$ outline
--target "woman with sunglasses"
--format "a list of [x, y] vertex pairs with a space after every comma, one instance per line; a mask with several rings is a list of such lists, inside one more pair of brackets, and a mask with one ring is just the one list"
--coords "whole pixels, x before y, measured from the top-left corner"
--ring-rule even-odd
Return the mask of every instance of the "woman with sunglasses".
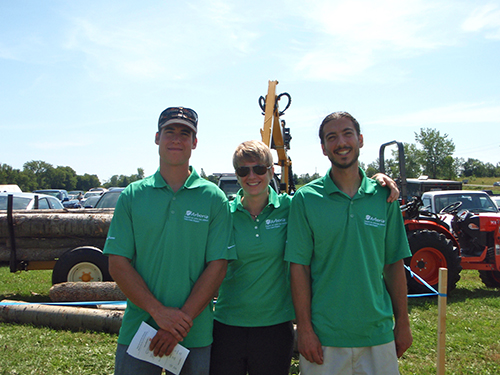
[[[284, 261], [284, 252], [287, 234], [288, 213], [292, 197], [286, 194], [278, 194], [269, 186], [274, 174], [272, 153], [266, 144], [259, 141], [247, 141], [238, 146], [233, 155], [233, 165], [241, 188], [236, 197], [230, 204], [233, 221], [234, 241], [238, 259], [229, 263], [226, 276], [221, 286], [215, 309], [215, 317], [210, 371], [210, 375], [288, 375], [293, 351], [294, 335], [292, 321], [295, 317], [293, 308], [289, 278], [289, 263]], [[400, 195], [395, 182], [383, 174], [378, 174], [373, 177], [383, 186], [388, 186], [391, 190], [390, 200], [394, 201]]]
[[291, 197], [285, 194], [278, 195], [269, 185], [274, 176], [273, 159], [270, 149], [261, 141], [248, 141], [239, 145], [233, 154], [233, 164], [239, 182], [242, 188], [231, 203], [233, 222], [234, 241], [238, 259], [229, 263], [227, 274], [221, 287], [216, 305], [210, 374], [215, 375], [268, 375], [288, 375], [292, 355], [294, 338], [292, 322], [294, 315], [289, 279], [289, 265], [284, 260], [284, 251], [287, 232], [287, 220]]

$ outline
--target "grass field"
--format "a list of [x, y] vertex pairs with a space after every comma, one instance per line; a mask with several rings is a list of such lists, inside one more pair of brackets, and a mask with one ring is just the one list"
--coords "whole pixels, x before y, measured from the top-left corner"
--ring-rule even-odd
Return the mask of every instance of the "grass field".
[[[98, 332], [82, 332], [58, 331], [47, 328], [13, 324], [1, 322], [0, 327], [0, 374], [93, 374], [100, 375], [113, 373], [113, 366], [116, 336]], [[500, 289], [488, 289], [483, 286], [476, 271], [465, 271], [461, 273], [462, 278], [448, 298], [447, 319], [446, 374], [492, 375], [500, 373]], [[436, 373], [437, 323], [437, 298], [409, 298], [409, 308], [414, 338], [414, 344], [400, 360], [400, 370], [402, 375], [413, 374], [423, 375]], [[51, 271], [33, 271], [10, 274], [7, 267], [0, 267], [0, 299], [12, 299], [36, 302], [49, 300], [48, 294], [51, 284]], [[293, 360], [291, 374], [298, 374], [297, 360]]]
[[500, 181], [500, 177], [470, 177], [464, 179], [468, 180], [468, 184], [463, 184], [463, 190], [490, 190], [494, 194], [500, 194], [500, 186], [493, 186], [493, 182]]

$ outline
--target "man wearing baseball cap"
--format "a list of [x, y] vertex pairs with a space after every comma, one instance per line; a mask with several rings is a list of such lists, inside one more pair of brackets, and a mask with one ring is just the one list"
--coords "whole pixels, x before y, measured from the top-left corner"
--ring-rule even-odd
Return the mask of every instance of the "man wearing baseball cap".
[[154, 175], [130, 184], [120, 195], [109, 231], [104, 251], [109, 257], [110, 273], [128, 299], [119, 336], [115, 364], [115, 374], [161, 374], [161, 368], [130, 356], [127, 352], [128, 346], [143, 321], [159, 330], [149, 346], [156, 356], [170, 355], [177, 342], [191, 350], [182, 370], [181, 375], [208, 375], [213, 318], [212, 299], [225, 276], [228, 260], [235, 258], [234, 249], [230, 248], [231, 218], [227, 199], [224, 193], [213, 184], [200, 177], [193, 167], [189, 166], [190, 157], [197, 144], [198, 116], [194, 110], [183, 107], [169, 107], [161, 113], [155, 138], [160, 157], [159, 168]]

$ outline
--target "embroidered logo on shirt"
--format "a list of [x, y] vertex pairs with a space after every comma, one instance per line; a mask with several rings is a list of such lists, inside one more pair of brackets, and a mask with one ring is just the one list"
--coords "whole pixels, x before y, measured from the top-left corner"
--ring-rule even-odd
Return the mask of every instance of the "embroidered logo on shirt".
[[287, 224], [287, 220], [284, 218], [280, 219], [267, 219], [265, 222], [265, 229], [267, 230], [280, 228], [280, 227], [288, 225]]
[[384, 227], [386, 222], [385, 223], [385, 219], [381, 219], [374, 217], [371, 216], [366, 214], [364, 224], [368, 226], [377, 227]]
[[184, 216], [184, 220], [198, 223], [201, 222], [208, 222], [209, 216], [191, 211], [192, 210], [187, 210]]

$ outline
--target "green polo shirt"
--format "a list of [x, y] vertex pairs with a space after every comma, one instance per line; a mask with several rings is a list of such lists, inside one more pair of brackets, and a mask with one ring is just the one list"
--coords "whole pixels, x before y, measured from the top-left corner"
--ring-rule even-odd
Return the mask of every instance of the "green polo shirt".
[[398, 202], [390, 204], [386, 202], [389, 190], [380, 186], [360, 169], [362, 180], [360, 188], [353, 198], [340, 191], [330, 178], [329, 171], [325, 177], [315, 180], [298, 190], [294, 196], [289, 217], [288, 239], [284, 260], [310, 266], [312, 294], [311, 309], [313, 327], [323, 346], [344, 347], [359, 347], [380, 345], [394, 340], [392, 304], [383, 279], [383, 265], [391, 264], [411, 255]]
[[255, 221], [243, 207], [241, 202], [242, 190], [239, 191], [235, 199], [231, 203], [234, 239], [238, 259], [229, 263], [227, 274], [221, 286], [215, 309], [215, 319], [227, 325], [250, 327], [270, 326], [294, 319], [294, 314], [289, 281], [289, 263], [284, 261], [284, 252], [286, 240], [288, 216], [291, 198], [285, 194], [278, 195], [273, 189], [269, 188], [269, 202]]
[[[142, 277], [155, 297], [166, 306], [181, 308], [189, 295], [193, 286], [207, 266], [208, 262], [220, 259], [233, 259], [235, 254], [228, 249], [231, 232], [231, 218], [228, 202], [223, 192], [214, 184], [200, 177], [191, 167], [191, 173], [183, 187], [174, 193], [162, 177], [159, 170], [152, 176], [130, 184], [120, 195], [109, 230], [104, 250], [105, 254], [121, 255], [132, 260], [132, 265]], [[212, 340], [213, 312], [212, 303], [195, 319], [189, 333], [181, 344], [187, 347], [203, 347], [211, 344]], [[156, 324], [148, 313], [128, 301], [118, 340], [120, 344], [128, 345], [143, 320], [157, 328]]]

